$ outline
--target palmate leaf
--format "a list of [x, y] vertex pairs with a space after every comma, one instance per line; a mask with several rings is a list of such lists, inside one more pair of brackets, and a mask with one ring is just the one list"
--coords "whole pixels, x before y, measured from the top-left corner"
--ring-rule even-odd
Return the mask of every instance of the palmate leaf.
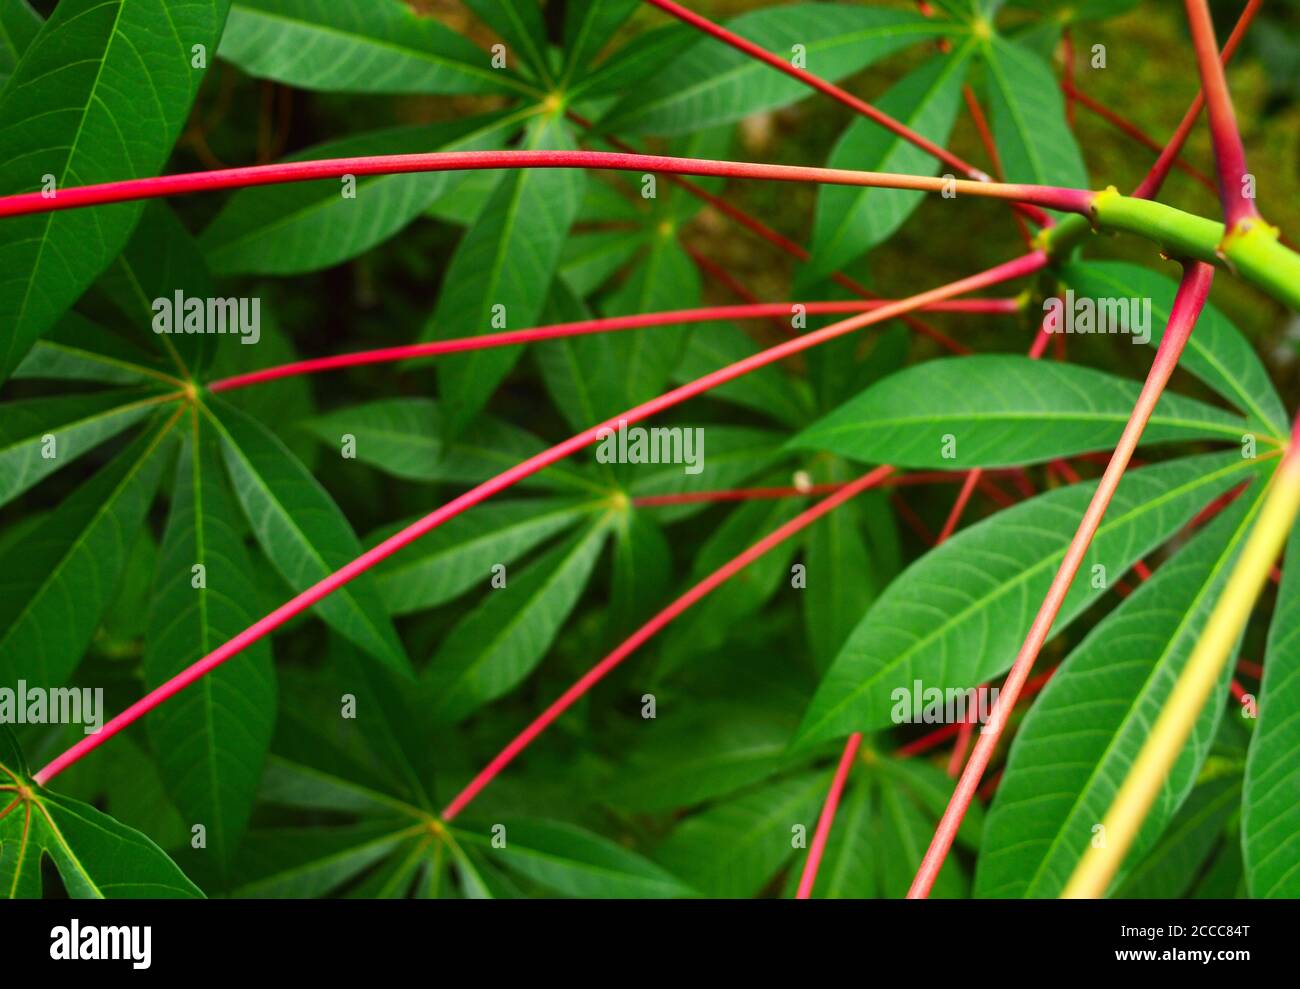
[[1300, 768], [1300, 719], [1296, 718], [1300, 707], [1300, 526], [1293, 531], [1286, 552], [1283, 577], [1269, 631], [1257, 723], [1248, 754], [1242, 810], [1242, 843], [1247, 883], [1252, 897], [1300, 897]]
[[[210, 419], [220, 437], [225, 463], [244, 512], [264, 553], [295, 592], [304, 590], [360, 555], [361, 546], [345, 517], [331, 497], [274, 435], [253, 419], [220, 400], [209, 399]], [[313, 606], [323, 620], [375, 658], [398, 671], [409, 671], [409, 662], [369, 575], [364, 573]]]
[[[459, 824], [451, 829], [455, 839], [465, 847], [479, 850], [482, 856], [541, 886], [567, 896], [589, 898], [672, 898], [692, 895], [691, 889], [661, 867], [607, 839], [570, 824], [544, 820], [508, 818], [504, 821], [477, 825]], [[497, 848], [492, 841], [497, 834], [505, 844]]]
[[[580, 204], [586, 176], [580, 169], [515, 169], [503, 175], [485, 209], [460, 242], [447, 269], [437, 307], [425, 329], [424, 339], [443, 339], [486, 334], [502, 329], [520, 329], [535, 325], [547, 297], [565, 239]], [[495, 389], [518, 360], [523, 348], [506, 346], [440, 357], [437, 366], [440, 398], [449, 435], [458, 436], [480, 412]], [[562, 119], [548, 117], [538, 120], [529, 130], [525, 144], [528, 149], [572, 149], [573, 140]]]
[[640, 33], [606, 59], [591, 73], [575, 81], [569, 91], [574, 101], [591, 100], [603, 100], [621, 96], [632, 91], [640, 83], [654, 75], [673, 62], [686, 49], [700, 40], [693, 28], [685, 24], [675, 23]]
[[[1131, 414], [1140, 389], [1139, 383], [1076, 365], [1009, 355], [975, 355], [917, 364], [885, 379], [815, 423], [791, 442], [795, 448], [828, 452], [870, 463], [888, 463], [904, 467], [960, 468], [1013, 466], [1114, 447]], [[1141, 437], [1146, 444], [1208, 438], [1239, 443], [1245, 424], [1239, 417], [1196, 401], [1166, 392], [1157, 404]]]
[[[823, 186], [818, 193], [812, 244], [811, 276], [824, 276], [840, 269], [892, 235], [923, 200], [925, 194], [899, 190]], [[946, 144], [957, 114], [972, 47], [969, 42], [947, 56], [932, 59], [896, 83], [876, 104], [878, 108], [942, 147]], [[828, 156], [826, 167], [915, 174], [934, 174], [941, 164], [929, 154], [868, 119], [856, 117], [845, 130]]]
[[[1039, 495], [964, 530], [914, 563], [882, 593], [851, 635], [822, 682], [807, 711], [795, 744], [802, 745], [894, 724], [895, 688], [911, 689], [914, 681], [939, 689], [976, 687], [1010, 667], [1096, 486], [1091, 481]], [[1061, 632], [1135, 562], [1181, 529], [1207, 501], [1252, 477], [1258, 466], [1235, 453], [1193, 457], [1128, 472], [1123, 478], [1064, 601], [1053, 630]]]
[[[455, 598], [472, 587], [482, 585], [493, 564], [509, 565], [553, 536], [570, 529], [599, 506], [598, 502], [583, 502], [570, 499], [526, 499], [514, 501], [489, 502], [449, 521], [376, 568], [375, 573], [380, 593], [391, 615], [403, 615], [438, 606]], [[383, 528], [367, 541], [372, 545], [403, 527], [405, 523]]]
[[510, 70], [493, 70], [490, 54], [431, 18], [418, 16], [400, 0], [234, 0], [227, 28], [221, 39], [220, 55], [254, 77], [269, 78], [298, 88], [336, 92], [456, 94], [529, 91]]
[[551, 79], [546, 52], [547, 39], [540, 6], [533, 0], [464, 0], [465, 4], [506, 42], [511, 57], [507, 57], [507, 67], [516, 68], [516, 58], [525, 64], [533, 74], [547, 82]]
[[[454, 723], [518, 685], [540, 662], [586, 586], [608, 532], [609, 518], [602, 515], [566, 542], [530, 563], [521, 573], [512, 576], [507, 569], [505, 586], [488, 589], [486, 600], [457, 624], [445, 639], [424, 675], [423, 689], [428, 705], [428, 716], [442, 723]], [[486, 587], [494, 576], [491, 569], [478, 575]]]
[[[235, 194], [200, 237], [203, 250], [217, 274], [295, 274], [322, 269], [350, 260], [398, 233], [443, 196], [453, 192], [470, 173], [465, 170], [356, 177], [355, 198], [344, 198], [336, 181], [300, 183], [243, 190]], [[493, 114], [442, 123], [382, 130], [317, 145], [284, 159], [290, 161], [441, 151], [490, 150], [501, 148], [522, 119], [516, 114]]]
[[[1253, 425], [1283, 439], [1289, 434], [1289, 419], [1268, 373], [1252, 345], [1220, 310], [1207, 302], [1197, 320], [1195, 332], [1189, 338], [1179, 364], [1248, 416]], [[1091, 261], [1071, 263], [1062, 270], [1061, 279], [1076, 292], [1077, 297], [1098, 300], [1151, 300], [1151, 347], [1157, 347], [1163, 336], [1177, 288], [1175, 280], [1129, 263], [1110, 261]], [[1121, 328], [1128, 329], [1124, 307], [1119, 310]]]
[[1066, 120], [1061, 92], [1050, 66], [1035, 54], [1011, 40], [994, 35], [982, 45], [988, 95], [991, 103], [994, 139], [1007, 181], [1063, 186], [1070, 188], [1088, 188], [1088, 179], [1081, 153]]
[[[601, 129], [608, 133], [674, 135], [729, 122], [805, 98], [811, 91], [803, 84], [713, 39], [699, 39], [646, 83], [623, 91], [627, 94], [600, 120]], [[951, 31], [952, 24], [908, 12], [834, 4], [799, 4], [754, 11], [727, 21], [727, 28], [778, 56], [790, 58], [794, 44], [804, 45], [807, 70], [825, 80], [836, 81], [895, 51]]]
[[412, 842], [418, 842], [428, 835], [427, 824], [408, 818], [393, 818], [350, 825], [250, 830], [240, 857], [239, 883], [232, 895], [243, 898], [310, 898], [333, 893], [367, 869], [388, 858], [408, 851]]
[[657, 851], [655, 859], [705, 896], [729, 898], [754, 896], [793, 855], [796, 827], [802, 827], [810, 836], [829, 781], [829, 773], [815, 771], [758, 787], [739, 797], [728, 798], [678, 824]]
[[[183, 445], [172, 490], [171, 512], [161, 547], [149, 610], [143, 666], [146, 687], [155, 688], [255, 622], [260, 614], [246, 591], [252, 566], [238, 529], [235, 502], [226, 485], [219, 444], [197, 412]], [[276, 684], [268, 640], [256, 642], [154, 711], [147, 723], [161, 773], [177, 806], [192, 824], [202, 824], [219, 873], [224, 874], [233, 859], [248, 821], [276, 717]]]
[[[5, 504], [49, 475], [87, 453], [148, 415], [159, 404], [160, 396], [141, 390], [115, 390], [97, 393], [29, 399], [0, 405], [0, 506]], [[46, 442], [47, 435], [54, 437], [52, 449]]]
[[[52, 176], [55, 188], [151, 175], [160, 170], [184, 122], [204, 72], [192, 65], [194, 45], [214, 50], [230, 0], [62, 0], [24, 53], [0, 96], [0, 194], [31, 192]], [[0, 310], [6, 313], [6, 331], [0, 343], [0, 383], [9, 376], [33, 344], [100, 273], [124, 245], [143, 208], [138, 202], [39, 214], [7, 220], [0, 255]]]
[[168, 413], [165, 419], [139, 437], [102, 470], [76, 490], [59, 508], [9, 546], [0, 560], [0, 685], [13, 686], [22, 678], [33, 688], [54, 688], [65, 682], [77, 665], [90, 642], [103, 609], [109, 605], [160, 478], [165, 453], [177, 415]]
[[[41, 862], [47, 857], [55, 865], [68, 895], [74, 898], [201, 898], [203, 894], [152, 840], [84, 803], [44, 789], [31, 780], [16, 740], [9, 728], [0, 725], [0, 894], [7, 898], [39, 898], [42, 894]], [[15, 798], [15, 787], [22, 787], [27, 796]]]
[[[1259, 478], [1244, 494], [1102, 621], [1067, 658], [1028, 713], [1017, 734], [987, 824], [977, 872], [976, 895], [992, 897], [1058, 897], [1096, 832], [1197, 642], [1258, 509], [1266, 486]], [[1152, 847], [1193, 786], [1219, 726], [1232, 670], [1224, 669], [1216, 693], [1207, 700], [1190, 738], [1170, 771], [1116, 877], [1117, 885]]]
[[614, 551], [607, 622], [613, 636], [622, 636], [635, 629], [667, 601], [672, 577], [672, 554], [667, 534], [648, 512], [632, 507], [617, 516], [614, 526]]
[[640, 0], [587, 0], [587, 2], [567, 5], [565, 12], [564, 39], [565, 57], [562, 84], [567, 83], [575, 73], [593, 61], [622, 23], [636, 11], [640, 4]]

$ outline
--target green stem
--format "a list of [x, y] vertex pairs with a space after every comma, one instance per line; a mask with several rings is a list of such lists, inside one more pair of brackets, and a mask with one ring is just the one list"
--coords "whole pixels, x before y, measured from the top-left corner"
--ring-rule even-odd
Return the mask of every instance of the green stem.
[[[1280, 243], [1277, 230], [1261, 220], [1243, 222], [1225, 239], [1224, 225], [1157, 202], [1123, 195], [1112, 187], [1096, 194], [1091, 201], [1092, 226], [1098, 231], [1132, 233], [1156, 243], [1167, 256], [1184, 260], [1197, 260], [1227, 268], [1294, 309], [1300, 311], [1300, 256]], [[1070, 216], [1039, 234], [1039, 245], [1055, 258], [1064, 256], [1083, 239], [1088, 230], [1088, 221], [1080, 216]]]

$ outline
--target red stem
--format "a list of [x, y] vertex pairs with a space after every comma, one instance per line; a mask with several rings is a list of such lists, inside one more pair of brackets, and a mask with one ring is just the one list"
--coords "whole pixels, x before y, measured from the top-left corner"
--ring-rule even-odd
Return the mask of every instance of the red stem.
[[[871, 120], [929, 154], [950, 167], [980, 182], [990, 181], [988, 175], [880, 110], [833, 84], [795, 66], [742, 37], [670, 0], [645, 0], [663, 11], [722, 42], [790, 76]], [[1040, 211], [1034, 211], [1033, 221], [1041, 226], [1049, 223], [1049, 218]]]
[[925, 898], [929, 893], [1006, 724], [1006, 715], [1012, 710], [1121, 478], [1151, 414], [1175, 367], [1207, 298], [1214, 273], [1212, 267], [1200, 262], [1186, 263], [1164, 336], [1122, 435], [1044, 599], [963, 772], [908, 893], [908, 898]]
[[809, 899], [812, 891], [842, 793], [862, 739], [861, 732], [851, 735], [844, 749], [822, 809], [797, 890], [795, 899]]
[[[39, 191], [0, 197], [0, 218], [122, 202], [182, 195], [199, 192], [355, 176], [447, 171], [528, 168], [581, 168], [818, 183], [942, 192], [946, 186], [943, 178], [810, 167], [593, 151], [505, 150], [389, 155], [287, 162], [134, 179], [59, 189], [53, 198]], [[1008, 200], [1022, 200], [1051, 208], [1086, 214], [1092, 192], [1046, 186], [954, 180], [956, 193]]]
[[[788, 255], [804, 263], [811, 259], [810, 252], [749, 214], [680, 175], [667, 175], [668, 181], [712, 207]], [[900, 317], [909, 327], [939, 342], [957, 354], [970, 353], [969, 348], [955, 342], [913, 315], [908, 314]], [[864, 298], [875, 299], [880, 297], [841, 271], [831, 272], [831, 279], [848, 290]], [[631, 153], [638, 153], [634, 147], [611, 135], [601, 135], [601, 139], [616, 149]], [[566, 111], [567, 117], [587, 131], [595, 127], [590, 121], [571, 111]]]
[[764, 350], [670, 391], [592, 427], [520, 463], [473, 488], [405, 528], [299, 594], [127, 708], [96, 733], [81, 740], [41, 769], [34, 778], [43, 784], [175, 694], [339, 588], [415, 540], [482, 501], [603, 438], [605, 431], [640, 421], [752, 371], [832, 339], [936, 301], [979, 290], [1040, 270], [1048, 262], [1045, 253], [1035, 252], [977, 274], [833, 324]]
[[841, 489], [789, 521], [709, 575], [649, 620], [572, 685], [487, 764], [443, 809], [441, 816], [444, 821], [452, 820], [539, 735], [620, 663], [676, 618], [752, 562], [814, 521], [862, 491], [880, 483], [894, 468], [882, 465]]
[[[1203, 88], [1197, 94], [1164, 150], [1132, 195], [1138, 198], [1155, 199], [1174, 162], [1178, 158], [1205, 103], [1205, 92]], [[1220, 62], [1225, 65], [1229, 63], [1263, 1], [1259, 0], [1250, 0], [1242, 12], [1228, 40], [1220, 53]]]
[[[892, 304], [897, 300], [841, 301], [800, 303], [762, 303], [745, 305], [705, 307], [578, 321], [512, 331], [410, 345], [404, 345], [305, 360], [224, 378], [208, 384], [209, 391], [220, 392], [287, 377], [379, 363], [402, 361], [464, 351], [523, 344], [562, 337], [629, 330], [648, 327], [728, 320], [764, 319], [792, 315], [792, 306], [802, 304], [809, 315], [820, 315], [870, 312]], [[1020, 304], [1016, 299], [972, 299], [935, 302], [924, 307], [928, 311], [1005, 314], [1017, 312]]]
[[[1144, 132], [1136, 125], [1066, 81], [1062, 87], [1064, 92], [1114, 127], [1158, 154], [1163, 152], [1163, 146]], [[1201, 172], [1185, 162], [1179, 156], [1173, 156], [1172, 164], [1212, 191], [1216, 190], [1214, 182]]]
[[1214, 28], [1206, 0], [1186, 0], [1185, 5], [1190, 29], [1208, 109], [1210, 129], [1219, 179], [1219, 191], [1227, 232], [1231, 233], [1242, 219], [1248, 221], [1260, 217], [1253, 198], [1245, 195], [1245, 178], [1248, 173], [1244, 149], [1218, 49]]

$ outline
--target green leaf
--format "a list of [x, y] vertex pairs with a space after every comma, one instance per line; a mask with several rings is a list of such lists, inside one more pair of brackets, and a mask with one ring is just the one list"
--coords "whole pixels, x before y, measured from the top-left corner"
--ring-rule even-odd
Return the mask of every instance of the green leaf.
[[[784, 425], [796, 427], [804, 425], [812, 415], [813, 407], [811, 392], [806, 382], [791, 375], [785, 368], [769, 365], [748, 373], [711, 390], [708, 397], [730, 402], [760, 413]], [[706, 323], [686, 329], [686, 347], [672, 374], [672, 381], [680, 385], [759, 352], [761, 346], [737, 325], [729, 323]]]
[[530, 91], [511, 72], [491, 68], [490, 54], [431, 18], [418, 16], [399, 0], [234, 0], [218, 54], [252, 76], [272, 79], [297, 88], [333, 92], [450, 94]]
[[1060, 89], [1049, 65], [1032, 52], [1005, 38], [993, 36], [982, 46], [993, 119], [993, 134], [1007, 181], [1061, 186], [1069, 188], [1088, 188], [1088, 178], [1080, 150], [1067, 123]]
[[793, 855], [793, 836], [798, 825], [811, 834], [830, 779], [828, 772], [814, 772], [766, 785], [737, 798], [730, 798], [679, 823], [657, 851], [657, 860], [705, 896], [724, 898], [753, 897]]
[[[988, 816], [976, 880], [977, 896], [1058, 897], [1106, 814], [1196, 644], [1259, 507], [1266, 484], [1259, 481], [1113, 611], [1070, 654], [1029, 711], [1012, 744], [1007, 767]], [[1188, 741], [1168, 775], [1116, 877], [1116, 885], [1150, 850], [1193, 786], [1218, 728], [1231, 671], [1225, 668], [1216, 693], [1207, 702]]]
[[[824, 276], [840, 269], [890, 237], [924, 199], [925, 193], [886, 189], [824, 186], [818, 192], [813, 235], [811, 268], [813, 276]], [[879, 109], [940, 146], [945, 146], [957, 115], [972, 46], [968, 43], [947, 56], [933, 58], [895, 84], [876, 104]], [[835, 144], [826, 163], [828, 167], [926, 175], [936, 174], [940, 164], [933, 156], [864, 117], [855, 117]]]
[[[35, 191], [51, 176], [56, 188], [153, 175], [162, 167], [187, 116], [204, 73], [191, 65], [193, 45], [214, 49], [229, 0], [200, 0], [179, 7], [164, 0], [62, 0], [22, 57], [0, 96], [0, 195]], [[125, 244], [143, 208], [139, 202], [24, 216], [6, 221], [0, 257], [0, 310], [6, 314], [6, 331], [0, 346], [0, 382], [8, 377], [32, 345], [83, 292]]]
[[[252, 566], [238, 529], [235, 502], [227, 488], [216, 438], [196, 418], [183, 446], [172, 491], [171, 512], [159, 556], [149, 614], [143, 665], [146, 687], [154, 689], [254, 623], [260, 616], [245, 592]], [[252, 645], [181, 692], [152, 714], [147, 724], [162, 776], [174, 801], [189, 821], [204, 825], [208, 844], [223, 875], [233, 860], [248, 822], [275, 724], [276, 686], [268, 640]]]
[[547, 37], [540, 6], [533, 0], [464, 0], [465, 4], [506, 42], [508, 49], [507, 66], [513, 68], [515, 57], [521, 58], [534, 74], [549, 82], [550, 76], [546, 54]]
[[162, 471], [163, 448], [176, 418], [171, 416], [135, 440], [106, 467], [81, 486], [51, 515], [8, 548], [0, 560], [0, 684], [13, 685], [24, 678], [30, 687], [53, 688], [63, 684], [77, 666], [91, 640], [103, 609], [110, 603], [133, 544], [131, 536], [142, 525]]
[[[867, 547], [857, 506], [850, 501], [813, 523], [808, 532], [804, 557], [807, 585], [802, 597], [804, 619], [813, 656], [819, 668], [824, 670], [834, 658], [878, 592], [878, 580]], [[850, 473], [837, 463], [824, 477], [829, 480], [848, 481]]]
[[[859, 623], [814, 695], [794, 744], [803, 745], [895, 724], [893, 692], [921, 680], [926, 688], [969, 688], [985, 682], [1008, 669], [1054, 576], [1096, 486], [1092, 481], [1039, 495], [961, 531], [909, 567], [883, 593]], [[1125, 473], [1064, 601], [1052, 631], [1061, 632], [1135, 562], [1177, 532], [1211, 499], [1250, 478], [1257, 466], [1235, 454], [1198, 456]]]
[[621, 637], [638, 627], [667, 601], [672, 573], [672, 555], [667, 536], [659, 524], [644, 511], [631, 507], [618, 514], [614, 526], [615, 539], [608, 619], [611, 635]]
[[43, 339], [37, 341], [14, 372], [13, 379], [41, 379], [85, 381], [107, 384], [156, 384], [160, 381], [179, 388], [182, 382], [152, 366], [150, 356], [132, 347], [113, 333], [74, 311], [65, 313]]
[[142, 391], [114, 390], [88, 394], [29, 399], [0, 405], [0, 505], [4, 505], [51, 474], [89, 452], [143, 418], [159, 404], [159, 397]]
[[[571, 338], [574, 360], [589, 381], [594, 416], [582, 425], [589, 426], [619, 414], [662, 393], [685, 347], [688, 328], [678, 326], [651, 327]], [[611, 317], [695, 307], [701, 303], [700, 273], [670, 231], [650, 238], [647, 252], [637, 260], [627, 280], [611, 294], [604, 306], [605, 315]]]
[[[957, 783], [944, 770], [934, 765], [915, 758], [889, 757], [877, 754], [879, 773], [885, 785], [902, 787], [921, 809], [936, 823], [946, 810]], [[979, 850], [984, 824], [984, 807], [975, 800], [969, 806], [962, 820], [956, 839], [959, 844], [973, 851]]]
[[11, 806], [8, 793], [0, 799], [0, 892], [7, 898], [37, 899], [42, 895], [41, 861], [47, 857], [56, 867], [68, 895], [74, 899], [101, 898], [201, 898], [203, 894], [152, 840], [88, 805], [40, 787], [31, 780], [16, 739], [8, 728], [0, 725], [0, 786], [22, 787], [27, 793]]
[[[425, 330], [424, 339], [447, 339], [534, 326], [547, 297], [568, 231], [581, 202], [585, 173], [572, 169], [517, 169], [505, 173], [485, 209], [457, 247], [447, 270], [437, 306]], [[446, 355], [437, 362], [440, 398], [450, 435], [459, 435], [476, 416], [522, 354], [522, 348], [514, 346]], [[569, 149], [574, 145], [562, 118], [543, 118], [530, 129], [526, 143], [528, 149]]]
[[[259, 423], [220, 400], [210, 399], [211, 419], [221, 437], [225, 462], [240, 502], [261, 548], [296, 593], [307, 589], [361, 554], [361, 547], [349, 523], [331, 497], [274, 435]], [[313, 606], [315, 613], [360, 648], [399, 672], [410, 670], [408, 661], [370, 575], [363, 573]]]
[[[877, 855], [879, 851], [876, 814], [878, 797], [873, 802], [873, 787], [863, 781], [849, 788], [838, 809], [811, 895], [818, 899], [873, 899], [879, 896]], [[791, 870], [790, 882], [796, 885], [804, 867], [801, 862], [798, 870]]]
[[[497, 862], [523, 877], [566, 896], [586, 898], [665, 898], [687, 896], [693, 892], [657, 865], [609, 840], [572, 825], [537, 819], [508, 819], [503, 822], [472, 827], [463, 824], [451, 830], [459, 841], [481, 850], [489, 862]], [[505, 846], [498, 848], [493, 843], [494, 833], [502, 836]]]
[[[375, 573], [380, 595], [393, 616], [409, 614], [449, 602], [489, 578], [493, 564], [508, 565], [555, 535], [568, 530], [594, 509], [594, 503], [577, 502], [571, 499], [532, 499], [486, 503], [447, 522], [377, 567]], [[372, 546], [414, 520], [381, 529], [366, 542]]]
[[[562, 285], [581, 298], [592, 294], [603, 285], [618, 271], [629, 263], [644, 243], [645, 235], [641, 229], [619, 229], [572, 233], [564, 247], [558, 271], [559, 276], [553, 290]], [[565, 339], [538, 344], [537, 351]], [[588, 190], [605, 187], [600, 183], [588, 182]], [[577, 222], [583, 222], [580, 215]]]
[[[735, 626], [758, 612], [783, 584], [788, 587], [791, 573], [790, 563], [799, 541], [791, 538], [748, 565], [716, 589], [672, 624], [663, 642], [661, 673], [665, 673], [722, 645]], [[714, 530], [694, 560], [688, 586], [692, 586], [795, 516], [806, 504], [799, 498], [755, 499], [741, 504]]]
[[[471, 424], [461, 436], [447, 440], [438, 480], [467, 485], [476, 485], [545, 450], [548, 446], [532, 434], [510, 423], [484, 415]], [[519, 486], [571, 493], [608, 495], [608, 491], [581, 469], [562, 461], [521, 481]]]
[[[707, 440], [702, 469], [698, 474], [687, 474], [681, 464], [636, 465], [626, 488], [633, 497], [730, 489], [761, 474], [782, 458], [779, 434], [770, 431], [743, 427], [712, 425], [701, 427]], [[707, 510], [711, 503], [703, 501], [650, 508], [656, 518], [666, 523], [675, 522]]]
[[[542, 659], [586, 585], [608, 531], [608, 519], [602, 516], [567, 542], [532, 562], [518, 575], [505, 574], [506, 586], [490, 588], [485, 601], [457, 624], [444, 641], [424, 676], [430, 718], [446, 723], [459, 721], [483, 704], [505, 694], [523, 680]], [[489, 569], [479, 575], [486, 585], [495, 576]]]
[[[1178, 365], [1194, 375], [1273, 436], [1287, 438], [1290, 420], [1268, 373], [1252, 345], [1220, 310], [1207, 303], [1203, 308]], [[1109, 260], [1071, 263], [1061, 271], [1062, 280], [1076, 291], [1078, 297], [1099, 300], [1132, 299], [1151, 300], [1151, 347], [1159, 346], [1178, 287], [1173, 279], [1131, 264]], [[1121, 307], [1119, 324], [1128, 329]]]
[[[470, 173], [465, 170], [356, 177], [355, 197], [345, 199], [336, 180], [250, 188], [237, 192], [202, 234], [201, 245], [215, 271], [223, 275], [245, 273], [287, 275], [319, 270], [348, 261], [397, 234], [443, 196], [454, 192]], [[494, 114], [441, 123], [376, 131], [318, 145], [287, 157], [286, 161], [358, 157], [369, 155], [500, 149], [521, 119], [518, 115]]]
[[730, 702], [701, 708], [694, 704], [678, 718], [643, 720], [637, 728], [649, 736], [630, 750], [618, 767], [616, 780], [601, 792], [601, 800], [615, 807], [638, 812], [667, 811], [697, 805], [767, 779], [791, 763], [785, 748], [794, 724], [763, 707], [738, 705]]
[[[608, 133], [673, 135], [737, 120], [754, 113], [779, 107], [812, 95], [805, 84], [709, 37], [697, 40], [646, 83], [624, 91], [626, 95], [600, 121], [601, 130]], [[904, 47], [945, 33], [952, 26], [909, 12], [835, 4], [799, 4], [753, 11], [725, 22], [727, 27], [738, 35], [785, 59], [794, 57], [794, 45], [803, 45], [807, 69], [824, 80], [836, 81]]]
[[699, 36], [692, 27], [679, 22], [659, 28], [639, 33], [602, 63], [594, 72], [577, 80], [570, 89], [571, 98], [575, 101], [616, 97], [633, 91], [638, 84], [674, 61], [682, 51], [699, 41]]
[[[870, 463], [888, 463], [903, 467], [961, 468], [1013, 466], [1114, 447], [1128, 421], [1141, 388], [1140, 383], [1080, 366], [1013, 355], [975, 355], [916, 364], [878, 383], [808, 428], [791, 442], [796, 448], [828, 452]], [[1198, 439], [1215, 439], [1239, 443], [1245, 423], [1235, 416], [1205, 404], [1166, 392], [1160, 399], [1141, 437], [1145, 444]]]
[[587, 0], [587, 2], [566, 5], [564, 32], [565, 61], [562, 84], [567, 83], [576, 70], [583, 68], [594, 60], [618, 28], [640, 6], [640, 0]]
[[1226, 823], [1241, 803], [1242, 784], [1239, 776], [1214, 778], [1198, 784], [1176, 816], [1171, 821], [1167, 832], [1156, 847], [1133, 869], [1114, 895], [1126, 899], [1177, 899], [1186, 895], [1224, 831]]
[[428, 834], [427, 824], [407, 818], [342, 826], [327, 826], [308, 828], [283, 828], [250, 831], [240, 856], [241, 882], [232, 895], [243, 898], [299, 899], [327, 895], [371, 867], [393, 855], [400, 855], [408, 849], [410, 842]]
[[[552, 403], [575, 432], [584, 430], [606, 418], [597, 411], [597, 378], [590, 360], [595, 356], [581, 338], [560, 337], [535, 344], [532, 350]], [[553, 282], [549, 299], [541, 319], [546, 325], [591, 320], [593, 315], [576, 290], [567, 283], [562, 274]]]
[[[886, 898], [904, 898], [933, 836], [935, 822], [929, 818], [898, 788], [886, 785], [880, 788], [881, 808], [879, 836], [880, 892]], [[929, 896], [937, 899], [966, 897], [969, 890], [969, 882], [956, 856], [951, 855], [945, 860]]]
[[[217, 295], [208, 267], [195, 239], [165, 203], [153, 202], [145, 205], [141, 218], [125, 248], [97, 283], [134, 327], [150, 327], [156, 314], [153, 304], [156, 299], [172, 300], [179, 291], [187, 298], [210, 299]], [[183, 376], [197, 375], [208, 366], [219, 341], [226, 346], [237, 343], [234, 337], [182, 333], [153, 335], [156, 342]]]
[[1300, 897], [1300, 800], [1296, 799], [1300, 786], [1300, 725], [1296, 715], [1300, 701], [1300, 527], [1293, 529], [1286, 552], [1283, 578], [1268, 636], [1257, 723], [1248, 754], [1242, 808], [1242, 844], [1247, 882], [1252, 896], [1260, 898]]
[[42, 24], [42, 19], [31, 7], [28, 0], [14, 0], [0, 7], [0, 90], [4, 86], [17, 64], [21, 55], [36, 37]]
[[344, 449], [345, 437], [353, 437], [355, 458], [395, 477], [418, 481], [438, 480], [441, 476], [441, 420], [436, 403], [429, 399], [412, 397], [381, 399], [337, 410], [305, 421], [301, 425], [333, 450]]

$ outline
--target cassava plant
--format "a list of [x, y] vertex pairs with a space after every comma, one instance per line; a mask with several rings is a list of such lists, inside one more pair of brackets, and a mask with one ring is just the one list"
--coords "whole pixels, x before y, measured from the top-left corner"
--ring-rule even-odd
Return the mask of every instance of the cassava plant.
[[1261, 87], [1252, 23], [1285, 37], [1291, 5], [1208, 2], [934, 0], [930, 3], [619, 0], [0, 0], [0, 889], [9, 897], [754, 897], [1300, 897], [1300, 458], [1288, 403], [1300, 258], [1280, 231], [1296, 198], [1264, 117], [1295, 129], [1297, 108], [1284, 91], [1235, 111], [1225, 67], [1238, 53]]

